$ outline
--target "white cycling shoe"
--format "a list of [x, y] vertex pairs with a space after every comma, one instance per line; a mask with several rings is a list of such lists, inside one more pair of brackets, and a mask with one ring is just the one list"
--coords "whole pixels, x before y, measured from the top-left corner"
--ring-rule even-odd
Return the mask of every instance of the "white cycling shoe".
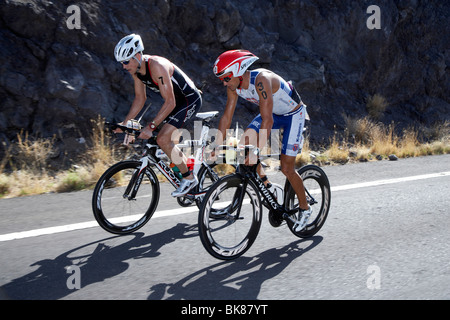
[[294, 232], [298, 232], [305, 228], [312, 213], [312, 210], [310, 206], [307, 210], [303, 210], [299, 209], [298, 218], [293, 227], [293, 229], [296, 231]]
[[170, 194], [174, 197], [180, 197], [184, 196], [191, 190], [196, 186], [198, 185], [198, 180], [196, 176], [194, 174], [194, 178], [191, 180], [190, 180], [186, 178], [182, 179], [182, 180], [179, 187], [174, 191]]

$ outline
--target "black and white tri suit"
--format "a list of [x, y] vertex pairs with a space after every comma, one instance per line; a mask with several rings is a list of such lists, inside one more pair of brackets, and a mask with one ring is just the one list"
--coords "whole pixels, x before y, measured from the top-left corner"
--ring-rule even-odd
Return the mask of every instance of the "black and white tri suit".
[[[174, 126], [179, 129], [185, 126], [186, 121], [192, 118], [200, 109], [202, 105], [202, 100], [200, 92], [196, 87], [192, 80], [179, 68], [176, 65], [172, 64], [174, 67], [174, 71], [171, 79], [176, 102], [176, 106], [169, 116], [165, 120], [165, 122]], [[150, 59], [144, 57], [143, 64], [145, 64], [146, 74], [142, 76], [139, 72], [135, 75], [149, 88], [153, 91], [158, 93], [160, 92], [158, 84], [153, 81], [149, 67]]]

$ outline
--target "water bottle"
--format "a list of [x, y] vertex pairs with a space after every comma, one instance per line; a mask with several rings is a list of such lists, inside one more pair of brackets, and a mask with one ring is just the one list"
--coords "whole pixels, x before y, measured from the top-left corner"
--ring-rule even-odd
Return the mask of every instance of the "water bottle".
[[[237, 159], [237, 155], [235, 150], [226, 150], [225, 156], [227, 165], [228, 164], [236, 164]], [[237, 147], [238, 143], [238, 141], [236, 138], [232, 137], [230, 137], [227, 141], [226, 145], [229, 146], [233, 147]]]
[[193, 157], [189, 157], [187, 160], [187, 166], [189, 171], [192, 172], [193, 172], [195, 163], [195, 158]]
[[283, 205], [284, 199], [284, 188], [280, 185], [271, 182], [271, 186], [269, 189], [269, 191], [273, 194], [277, 201], [279, 205]]

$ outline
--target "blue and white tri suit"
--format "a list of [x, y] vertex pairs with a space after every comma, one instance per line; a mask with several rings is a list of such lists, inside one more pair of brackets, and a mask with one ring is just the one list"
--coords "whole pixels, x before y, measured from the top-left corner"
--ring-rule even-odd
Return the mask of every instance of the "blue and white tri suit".
[[[280, 88], [273, 95], [273, 119], [274, 121], [272, 129], [283, 129], [282, 147], [281, 150], [282, 154], [295, 157], [302, 150], [303, 144], [303, 136], [302, 134], [307, 113], [306, 106], [302, 103], [300, 95], [290, 83], [278, 76], [280, 83]], [[236, 89], [237, 94], [241, 97], [249, 101], [259, 105], [259, 97], [255, 85], [257, 76], [266, 69], [258, 69], [250, 71], [250, 83], [248, 89]], [[262, 120], [260, 113], [250, 124], [246, 129], [254, 129], [258, 134]], [[300, 108], [295, 110], [300, 104]]]

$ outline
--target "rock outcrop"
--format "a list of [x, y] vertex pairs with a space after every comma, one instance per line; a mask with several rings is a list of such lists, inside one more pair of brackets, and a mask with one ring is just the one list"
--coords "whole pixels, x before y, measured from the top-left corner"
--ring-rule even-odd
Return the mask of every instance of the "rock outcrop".
[[[450, 119], [449, 45], [450, 41], [449, 23], [450, 2], [437, 0], [428, 1], [378, 0], [380, 29], [369, 29], [368, 24], [376, 12], [368, 11], [371, 1], [285, 0], [269, 0], [247, 1], [173, 0], [95, 1], [0, 0], [0, 140], [11, 141], [21, 129], [45, 137], [55, 135], [60, 139], [85, 135], [98, 114], [112, 121], [123, 120], [134, 96], [131, 78], [114, 59], [113, 50], [119, 39], [130, 33], [139, 33], [143, 38], [147, 53], [165, 56], [184, 69], [204, 92], [204, 110], [222, 110], [226, 99], [225, 90], [212, 73], [212, 66], [217, 56], [225, 50], [236, 48], [248, 49], [260, 57], [259, 65], [268, 68], [293, 81], [309, 109], [313, 142], [325, 138], [335, 130], [344, 130], [344, 116], [361, 117], [367, 115], [366, 104], [367, 98], [377, 93], [386, 99], [388, 107], [382, 120], [388, 122], [394, 121], [404, 126], [414, 123], [429, 125], [441, 119]], [[241, 101], [235, 120], [244, 126], [259, 112], [256, 107]], [[161, 104], [161, 98], [155, 94], [149, 94], [154, 112]]]

